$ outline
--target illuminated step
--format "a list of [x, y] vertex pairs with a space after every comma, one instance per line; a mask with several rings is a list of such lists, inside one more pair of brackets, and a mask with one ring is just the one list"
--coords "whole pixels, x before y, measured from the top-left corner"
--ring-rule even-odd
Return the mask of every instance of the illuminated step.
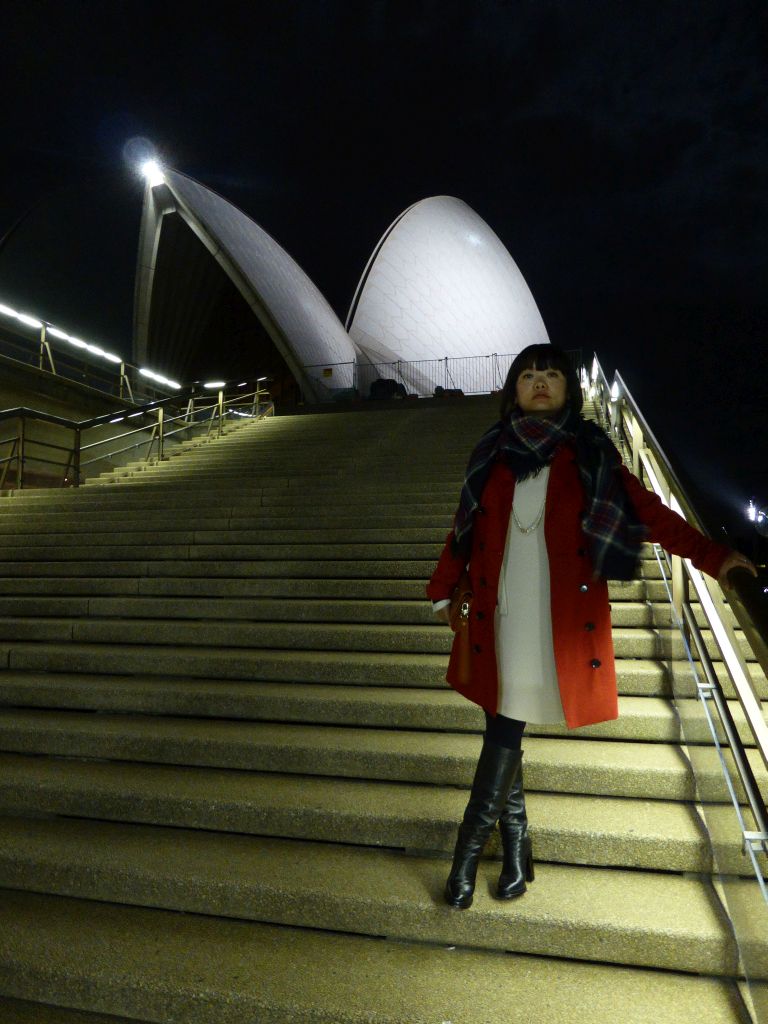
[[49, 821], [0, 818], [0, 885], [66, 896], [345, 933], [548, 956], [717, 975], [736, 974], [737, 953], [734, 941], [713, 903], [710, 887], [698, 879], [671, 873], [538, 864], [536, 880], [524, 898], [510, 905], [492, 899], [489, 891], [498, 877], [498, 866], [481, 866], [472, 914], [452, 914], [441, 899], [448, 864], [445, 859], [413, 858], [396, 851], [145, 826], [82, 821]]
[[596, 1024], [615, 1024], [616, 1005], [622, 1006], [622, 1024], [681, 1021], [694, 1015], [710, 1024], [736, 1024], [737, 997], [730, 981], [633, 967], [618, 971], [602, 964], [430, 946], [237, 921], [34, 894], [8, 892], [0, 905], [0, 924], [5, 940], [0, 950], [0, 970], [14, 981], [8, 994], [155, 1021], [172, 1019], [200, 1024], [269, 1020], [271, 1024], [294, 1024], [311, 1013], [312, 1024], [369, 1024], [372, 1008], [391, 1024], [425, 1024], [482, 1020], [484, 1024], [509, 1024], [509, 1006], [526, 1005], [530, 1024], [577, 1019]]

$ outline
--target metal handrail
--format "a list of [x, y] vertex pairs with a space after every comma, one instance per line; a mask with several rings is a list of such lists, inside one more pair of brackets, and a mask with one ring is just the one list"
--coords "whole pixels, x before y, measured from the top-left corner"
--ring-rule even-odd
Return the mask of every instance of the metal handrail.
[[[716, 583], [707, 579], [686, 559], [671, 554], [668, 559], [671, 579], [670, 602], [674, 620], [679, 626], [688, 651], [688, 637], [692, 637], [707, 679], [708, 693], [721, 695], [714, 702], [743, 787], [759, 831], [744, 833], [743, 842], [768, 854], [768, 813], [765, 800], [747, 758], [746, 750], [703, 643], [689, 600], [688, 587], [692, 585], [721, 655], [723, 663], [744, 714], [748, 729], [763, 762], [768, 768], [768, 729], [759, 697], [730, 624], [720, 610], [722, 593]], [[666, 504], [705, 533], [704, 528], [659, 442], [652, 433], [625, 383], [617, 372], [611, 386], [595, 355], [590, 382], [585, 382], [590, 396], [597, 401], [604, 423], [615, 436], [625, 441], [630, 448], [634, 473], [642, 469], [653, 489]], [[738, 602], [733, 600], [731, 591], [729, 602], [740, 625]], [[744, 571], [733, 570], [733, 581], [737, 588]], [[763, 885], [761, 890], [768, 900], [768, 893]]]
[[[196, 385], [188, 387], [182, 394], [78, 421], [23, 407], [0, 411], [0, 422], [15, 420], [21, 425], [17, 435], [3, 442], [13, 445], [14, 453], [5, 459], [0, 459], [0, 465], [6, 462], [0, 482], [0, 489], [4, 485], [10, 463], [17, 462], [17, 489], [24, 489], [24, 465], [29, 461], [58, 466], [64, 470], [63, 485], [80, 486], [83, 468], [146, 446], [145, 460], [149, 460], [156, 443], [158, 460], [164, 458], [164, 442], [178, 434], [203, 429], [209, 436], [215, 426], [221, 436], [225, 419], [234, 414], [253, 417], [267, 415], [275, 410], [269, 401], [261, 401], [270, 394], [257, 383], [254, 391], [242, 392], [243, 384], [219, 386], [216, 393], [201, 393]], [[68, 447], [25, 437], [26, 421], [38, 421], [73, 430], [74, 444]], [[83, 433], [94, 428], [118, 423], [139, 417], [143, 422], [133, 429], [83, 444]], [[38, 457], [30, 458], [26, 449], [29, 444], [47, 446], [69, 453], [66, 463], [57, 463]], [[110, 447], [108, 451], [84, 460], [83, 453], [147, 432], [150, 436], [119, 448]], [[177, 415], [165, 417], [166, 408], [178, 405], [180, 401], [187, 403]], [[171, 430], [166, 427], [181, 421], [182, 425]], [[226, 400], [225, 393], [234, 389], [236, 393]], [[205, 404], [195, 407], [195, 401], [202, 398]], [[250, 408], [250, 414], [236, 411], [241, 408]]]

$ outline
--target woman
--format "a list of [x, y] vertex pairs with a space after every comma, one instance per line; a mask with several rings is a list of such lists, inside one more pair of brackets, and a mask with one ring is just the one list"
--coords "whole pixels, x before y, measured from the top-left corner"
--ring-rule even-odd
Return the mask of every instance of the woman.
[[582, 396], [577, 375], [565, 353], [549, 344], [529, 346], [514, 359], [502, 391], [501, 419], [484, 435], [471, 455], [453, 527], [427, 590], [436, 615], [448, 623], [450, 598], [467, 565], [473, 597], [468, 625], [471, 660], [469, 679], [460, 667], [455, 643], [446, 678], [457, 691], [483, 708], [487, 719], [484, 740], [444, 894], [449, 906], [464, 910], [472, 904], [478, 861], [488, 838], [499, 821], [504, 858], [496, 895], [502, 900], [521, 896], [534, 876], [521, 773], [521, 739], [526, 723], [565, 723], [570, 729], [616, 718], [619, 712], [606, 580], [634, 577], [643, 541], [656, 542], [727, 585], [727, 571], [738, 566], [757, 572], [749, 559], [707, 539], [666, 506], [626, 470], [614, 445], [598, 426], [581, 418]]

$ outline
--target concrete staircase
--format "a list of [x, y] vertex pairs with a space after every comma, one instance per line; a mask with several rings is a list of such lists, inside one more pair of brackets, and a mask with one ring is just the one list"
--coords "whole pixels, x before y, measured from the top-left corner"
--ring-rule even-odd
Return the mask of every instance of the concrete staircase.
[[[474, 908], [459, 914], [442, 904], [441, 890], [480, 744], [481, 713], [443, 683], [451, 633], [434, 620], [423, 593], [453, 513], [468, 450], [495, 415], [495, 401], [479, 399], [456, 404], [406, 403], [397, 411], [309, 415], [256, 422], [159, 466], [115, 473], [77, 491], [29, 492], [0, 503], [0, 941], [0, 1019], [4, 1022], [326, 1022], [419, 1024], [533, 1022], [743, 1021], [735, 941], [709, 875], [711, 858], [659, 651], [681, 652], [669, 628], [662, 583], [649, 550], [641, 580], [611, 586], [621, 705], [619, 721], [577, 731], [532, 726], [524, 749], [537, 876], [527, 896], [508, 905], [493, 901], [497, 846], [482, 865]], [[704, 785], [712, 799], [726, 798], [714, 758]], [[735, 830], [727, 860], [735, 873], [746, 871]]]

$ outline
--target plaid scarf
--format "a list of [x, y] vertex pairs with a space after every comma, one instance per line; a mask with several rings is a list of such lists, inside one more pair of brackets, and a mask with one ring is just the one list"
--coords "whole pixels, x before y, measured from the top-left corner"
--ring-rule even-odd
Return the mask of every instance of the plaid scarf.
[[558, 417], [550, 418], [525, 415], [515, 410], [507, 421], [499, 421], [484, 434], [470, 457], [454, 523], [453, 552], [469, 555], [474, 516], [494, 462], [503, 458], [519, 482], [535, 475], [552, 460], [564, 443], [574, 443], [580, 476], [588, 502], [582, 527], [586, 536], [593, 568], [604, 579], [632, 579], [636, 572], [641, 546], [647, 534], [647, 528], [640, 523], [623, 487], [619, 473], [620, 458], [612, 442], [600, 428], [566, 407]]

